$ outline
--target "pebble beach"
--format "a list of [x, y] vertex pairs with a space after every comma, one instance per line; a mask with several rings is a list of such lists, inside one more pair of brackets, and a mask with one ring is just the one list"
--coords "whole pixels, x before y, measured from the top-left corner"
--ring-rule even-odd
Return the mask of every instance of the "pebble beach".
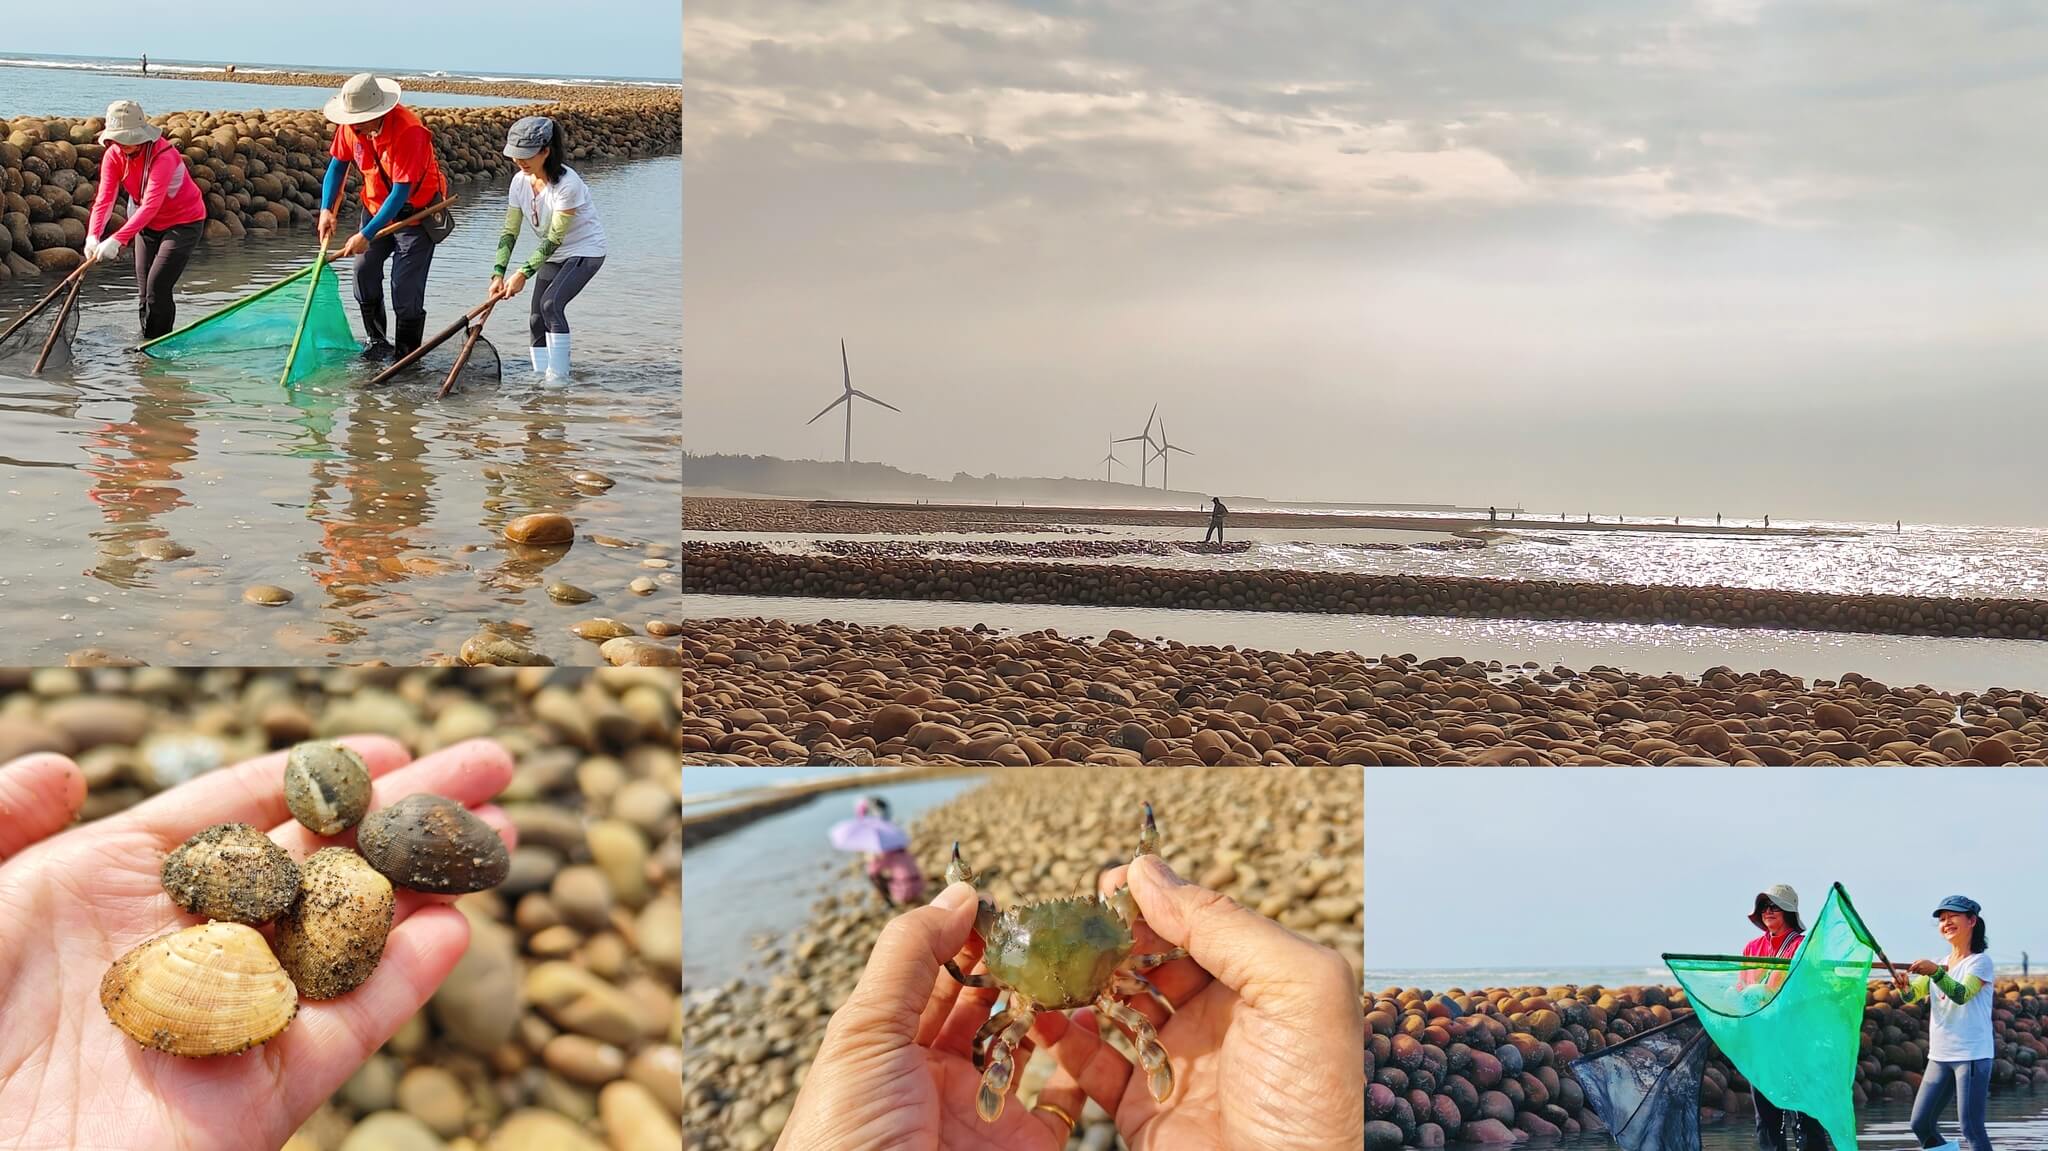
[[[1656, 986], [1559, 986], [1436, 991], [1416, 988], [1387, 988], [1368, 997], [1367, 1142], [1368, 1151], [1439, 1147], [1449, 1143], [1502, 1144], [1604, 1129], [1565, 1064], [1689, 1012], [1681, 990]], [[1889, 984], [1873, 984], [1866, 1002], [1854, 1096], [1857, 1107], [1876, 1101], [1911, 1102], [1927, 1060], [1927, 1005], [1902, 1005]], [[2048, 1048], [2043, 1019], [2048, 1013], [2048, 985], [2010, 979], [1998, 981], [1994, 1023], [1998, 1054], [1992, 1070], [1992, 1093], [2032, 1092], [2048, 1083]], [[1755, 1112], [1749, 1086], [1717, 1051], [1711, 1057], [1699, 1096], [1703, 1123], [1744, 1122]]]
[[[1100, 864], [1127, 862], [1135, 846], [1136, 813], [1147, 799], [1155, 804], [1163, 836], [1161, 855], [1181, 874], [1220, 891], [1337, 951], [1362, 971], [1362, 787], [1358, 772], [1203, 772], [1175, 776], [1169, 789], [1150, 774], [1049, 769], [991, 774], [988, 783], [934, 809], [910, 827], [913, 849], [928, 877], [942, 876], [953, 840], [959, 840], [999, 903], [1087, 892]], [[758, 941], [758, 967], [717, 986], [684, 987], [684, 1146], [692, 1151], [760, 1151], [774, 1144], [833, 1010], [852, 988], [888, 912], [849, 863], [817, 898], [804, 925], [786, 934]], [[1103, 1151], [1115, 1144], [1112, 1125], [1091, 1105], [1068, 1146]], [[1034, 1056], [1023, 1072], [1027, 1100], [1050, 1072], [1050, 1060]]]
[[2048, 764], [2048, 698], [2026, 690], [1948, 691], [1884, 684], [1851, 673], [1832, 681], [1714, 667], [1697, 676], [1635, 674], [1616, 669], [1516, 666], [1391, 654], [1373, 658], [1346, 652], [1284, 652], [1144, 640], [1123, 631], [1088, 641], [1047, 632], [1004, 634], [978, 628], [918, 629], [758, 619], [683, 620], [682, 747], [694, 763], [839, 763], [1358, 764]]
[[[456, 901], [473, 926], [470, 950], [426, 1010], [412, 1019], [286, 1144], [289, 1151], [636, 1151], [680, 1143], [680, 782], [674, 745], [675, 681], [671, 672], [615, 669], [270, 671], [78, 670], [0, 670], [0, 761], [43, 749], [72, 755], [87, 775], [86, 825], [197, 775], [308, 739], [374, 732], [393, 736], [417, 754], [486, 735], [510, 750], [518, 770], [497, 801], [519, 830], [510, 875], [501, 886]], [[95, 1007], [84, 1025], [105, 1025]]]

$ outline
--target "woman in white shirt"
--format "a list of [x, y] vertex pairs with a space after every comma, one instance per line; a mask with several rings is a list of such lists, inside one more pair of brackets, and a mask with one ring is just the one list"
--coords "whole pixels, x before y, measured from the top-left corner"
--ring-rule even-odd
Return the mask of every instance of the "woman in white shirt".
[[1958, 894], [1942, 901], [1934, 911], [1940, 933], [1952, 948], [1944, 963], [1923, 959], [1912, 964], [1907, 1003], [1930, 999], [1928, 1064], [1911, 1112], [1911, 1127], [1923, 1148], [1959, 1151], [1956, 1143], [1943, 1141], [1938, 1122], [1952, 1095], [1958, 1098], [1962, 1133], [1974, 1151], [1992, 1151], [1984, 1120], [1995, 1052], [1992, 1017], [1994, 965], [1986, 950], [1986, 933], [1979, 903]]
[[[549, 117], [527, 116], [512, 124], [504, 151], [519, 166], [508, 191], [508, 205], [491, 282], [492, 293], [507, 298], [517, 295], [531, 277], [535, 285], [530, 312], [530, 356], [533, 369], [550, 380], [565, 381], [569, 376], [571, 340], [565, 309], [601, 267], [606, 254], [606, 237], [586, 185], [577, 173], [562, 162], [565, 149], [559, 124]], [[525, 264], [506, 275], [522, 225], [530, 224], [541, 240]]]

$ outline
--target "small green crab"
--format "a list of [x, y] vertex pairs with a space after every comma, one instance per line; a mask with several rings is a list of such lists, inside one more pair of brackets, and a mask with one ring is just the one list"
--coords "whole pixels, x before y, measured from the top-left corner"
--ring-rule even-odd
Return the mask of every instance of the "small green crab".
[[[1001, 1115], [1015, 1069], [1013, 1052], [1029, 1030], [1038, 1011], [1061, 1011], [1091, 1005], [1131, 1034], [1152, 1097], [1163, 1102], [1172, 1092], [1174, 1075], [1151, 1021], [1118, 997], [1149, 993], [1171, 1015], [1172, 1005], [1140, 971], [1186, 956], [1182, 948], [1151, 954], [1132, 954], [1140, 911], [1126, 886], [1111, 894], [1026, 903], [999, 913], [991, 899], [980, 898], [973, 930], [983, 941], [987, 974], [963, 974], [952, 960], [945, 967], [962, 985], [1004, 990], [1006, 1004], [981, 1027], [973, 1043], [976, 1067], [984, 1072], [976, 1103], [980, 1119], [992, 1123]], [[1159, 838], [1150, 803], [1146, 803], [1136, 856], [1157, 854]], [[975, 876], [961, 858], [957, 841], [946, 875], [947, 882], [974, 882]]]

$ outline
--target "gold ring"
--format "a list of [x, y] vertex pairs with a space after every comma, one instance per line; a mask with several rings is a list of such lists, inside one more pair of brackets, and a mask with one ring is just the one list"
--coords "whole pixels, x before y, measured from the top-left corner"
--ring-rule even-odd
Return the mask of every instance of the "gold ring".
[[1048, 1102], [1039, 1102], [1031, 1109], [1035, 1111], [1049, 1111], [1064, 1122], [1069, 1137], [1075, 1128], [1076, 1122], [1074, 1118], [1056, 1105]]

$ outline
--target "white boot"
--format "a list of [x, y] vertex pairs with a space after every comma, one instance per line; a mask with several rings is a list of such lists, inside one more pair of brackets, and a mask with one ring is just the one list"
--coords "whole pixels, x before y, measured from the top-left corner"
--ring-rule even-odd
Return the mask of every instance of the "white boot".
[[532, 346], [530, 350], [531, 363], [533, 371], [536, 375], [544, 375], [548, 367], [548, 349], [544, 346]]
[[570, 372], [571, 348], [571, 334], [550, 332], [546, 334], [547, 344], [547, 363], [546, 378], [549, 383], [568, 383]]

